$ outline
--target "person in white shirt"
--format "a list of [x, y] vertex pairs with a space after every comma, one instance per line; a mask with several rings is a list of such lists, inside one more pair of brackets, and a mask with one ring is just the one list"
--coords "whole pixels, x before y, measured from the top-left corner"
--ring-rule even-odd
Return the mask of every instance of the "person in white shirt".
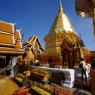
[[82, 77], [82, 80], [85, 79], [87, 80], [86, 68], [86, 64], [83, 57], [82, 59], [81, 57], [80, 61], [80, 65]]
[[89, 77], [91, 70], [91, 64], [88, 64], [86, 65], [87, 77]]
[[9, 75], [14, 77], [15, 73], [15, 71], [14, 67], [16, 66], [17, 62], [17, 57], [13, 57], [11, 61], [12, 62], [11, 65], [11, 75]]

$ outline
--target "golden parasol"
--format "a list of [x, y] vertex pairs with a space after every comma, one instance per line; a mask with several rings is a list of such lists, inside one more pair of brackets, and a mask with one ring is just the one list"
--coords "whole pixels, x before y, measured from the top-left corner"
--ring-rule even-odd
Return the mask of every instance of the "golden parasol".
[[91, 17], [93, 19], [94, 33], [94, 38], [95, 36], [95, 0], [75, 0], [75, 5], [76, 13], [82, 17], [85, 17], [83, 18], [87, 17]]

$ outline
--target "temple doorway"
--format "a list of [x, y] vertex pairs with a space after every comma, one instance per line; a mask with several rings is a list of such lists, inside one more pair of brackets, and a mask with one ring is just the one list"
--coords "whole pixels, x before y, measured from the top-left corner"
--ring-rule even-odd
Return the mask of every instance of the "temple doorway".
[[6, 57], [4, 56], [0, 56], [0, 68], [4, 68], [6, 65]]

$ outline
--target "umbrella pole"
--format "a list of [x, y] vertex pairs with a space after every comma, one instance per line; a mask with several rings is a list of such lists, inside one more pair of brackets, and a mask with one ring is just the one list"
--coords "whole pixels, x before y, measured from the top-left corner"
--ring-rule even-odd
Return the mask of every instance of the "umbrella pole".
[[95, 37], [95, 1], [93, 0], [91, 1], [93, 2], [92, 9], [92, 13], [93, 25], [94, 33], [93, 31], [94, 35], [94, 39]]

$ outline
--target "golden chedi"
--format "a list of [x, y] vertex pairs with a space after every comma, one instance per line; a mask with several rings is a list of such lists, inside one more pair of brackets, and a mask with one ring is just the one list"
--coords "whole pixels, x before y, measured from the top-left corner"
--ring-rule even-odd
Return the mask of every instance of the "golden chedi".
[[60, 0], [58, 13], [55, 19], [47, 36], [46, 35], [44, 39], [45, 41], [45, 51], [43, 52], [42, 59], [42, 63], [55, 64], [59, 65], [62, 64], [64, 65], [64, 61], [66, 65], [71, 65], [68, 67], [72, 68], [72, 66], [74, 66], [76, 61], [77, 63], [80, 59], [80, 57], [84, 57], [84, 54], [83, 53], [86, 49], [84, 50], [82, 46], [81, 45], [81, 40], [79, 36], [75, 31], [69, 19], [64, 12], [63, 9], [62, 5], [61, 0]]

